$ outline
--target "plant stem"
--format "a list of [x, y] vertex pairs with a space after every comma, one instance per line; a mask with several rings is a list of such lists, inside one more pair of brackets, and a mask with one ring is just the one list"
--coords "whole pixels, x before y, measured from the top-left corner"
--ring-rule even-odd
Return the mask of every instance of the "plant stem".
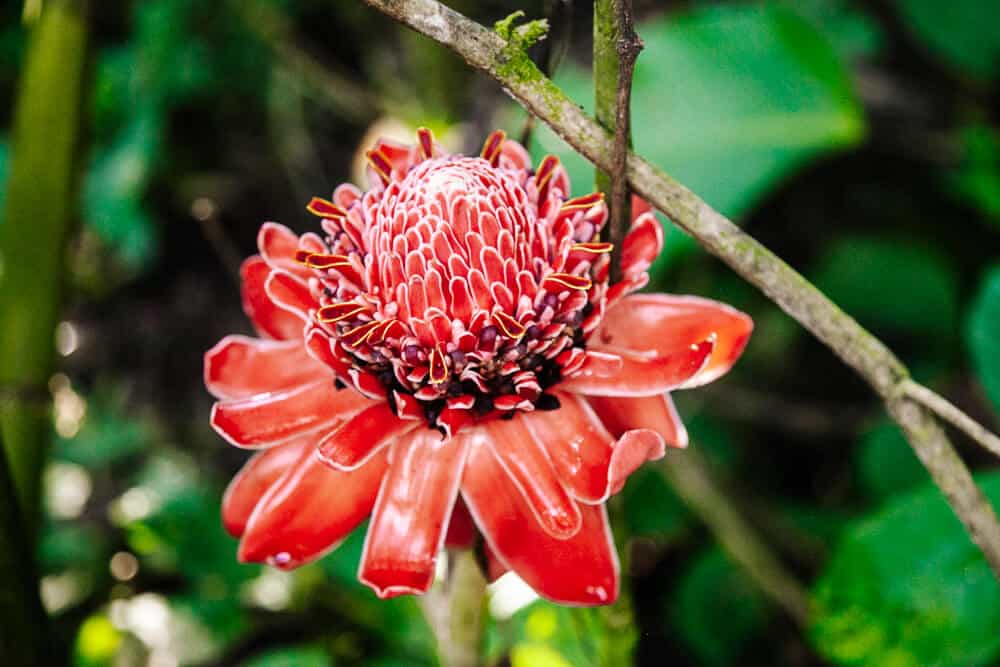
[[18, 500], [2, 446], [0, 446], [0, 544], [4, 545], [0, 550], [0, 620], [3, 624], [3, 629], [0, 633], [0, 665], [45, 665], [47, 657], [52, 658], [47, 629], [47, 619], [40, 600], [34, 561], [26, 539]]
[[46, 386], [52, 371], [54, 351], [53, 334], [61, 308], [65, 243], [76, 206], [77, 151], [87, 45], [86, 0], [48, 0], [32, 33], [14, 113], [12, 155], [3, 224], [0, 228], [0, 256], [3, 268], [0, 280], [0, 384], [6, 397], [0, 404], [0, 422], [13, 482], [17, 491], [29, 545], [39, 510], [40, 479], [51, 428]]
[[[788, 313], [861, 375], [881, 397], [891, 415], [900, 424], [908, 440], [999, 579], [1000, 575], [1000, 524], [995, 513], [931, 413], [901, 390], [902, 383], [909, 378], [909, 371], [888, 348], [781, 259], [664, 172], [632, 152], [627, 161], [629, 183], [636, 192]], [[434, 0], [364, 0], [368, 4], [457, 52], [472, 66], [491, 75], [530, 112], [537, 116], [578, 152], [604, 171], [613, 168], [613, 138], [601, 125], [581, 111], [577, 104], [538, 70], [516, 40], [508, 40]]]
[[436, 586], [420, 599], [427, 620], [436, 636], [441, 667], [476, 667], [481, 664], [480, 658], [483, 629], [486, 581], [471, 550], [458, 550], [449, 553], [449, 577], [440, 587]]

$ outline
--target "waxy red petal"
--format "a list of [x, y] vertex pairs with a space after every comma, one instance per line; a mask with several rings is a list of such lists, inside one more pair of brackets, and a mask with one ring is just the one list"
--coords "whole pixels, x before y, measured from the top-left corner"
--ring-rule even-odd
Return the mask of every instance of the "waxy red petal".
[[528, 429], [522, 415], [510, 420], [494, 420], [483, 425], [481, 435], [471, 435], [472, 440], [480, 436], [488, 445], [501, 465], [533, 511], [535, 518], [547, 533], [559, 539], [567, 539], [577, 532], [581, 525], [581, 516], [578, 508], [563, 486], [549, 458], [549, 454]]
[[664, 441], [656, 432], [646, 429], [626, 431], [619, 439], [613, 437], [587, 402], [579, 396], [555, 391], [561, 407], [557, 410], [548, 412], [537, 411], [520, 416], [534, 437], [548, 454], [556, 471], [572, 495], [582, 502], [590, 504], [602, 503], [612, 494], [619, 490], [627, 477], [643, 462], [662, 457], [664, 453]]
[[423, 424], [415, 421], [401, 419], [394, 414], [387, 402], [377, 402], [358, 413], [336, 430], [324, 437], [318, 445], [319, 456], [326, 463], [339, 470], [350, 471], [365, 463], [378, 449], [386, 445], [395, 438]]
[[424, 428], [401, 438], [390, 447], [390, 465], [383, 481], [369, 527], [358, 575], [360, 580], [371, 587], [380, 598], [387, 598], [407, 593], [423, 593], [429, 588], [433, 580], [437, 555], [442, 547], [450, 516], [456, 501], [467, 449], [465, 441], [457, 438], [445, 440], [438, 432]]
[[231, 444], [241, 447], [264, 447], [280, 443], [301, 435], [317, 431], [334, 429], [373, 402], [350, 389], [337, 390], [331, 378], [327, 377], [316, 382], [291, 389], [247, 398], [218, 402], [213, 407], [210, 419], [212, 427]]
[[311, 293], [307, 284], [301, 278], [283, 270], [272, 270], [265, 283], [265, 290], [273, 303], [298, 317], [304, 322], [308, 320], [310, 311], [318, 308], [319, 304]]
[[224, 527], [233, 537], [241, 537], [244, 533], [250, 516], [267, 491], [302, 455], [306, 449], [312, 450], [315, 441], [308, 437], [274, 447], [254, 455], [231, 481], [223, 497], [221, 513]]
[[664, 440], [667, 446], [682, 448], [688, 447], [688, 434], [677, 412], [670, 395], [666, 393], [658, 396], [623, 398], [599, 397], [589, 397], [589, 402], [613, 436], [619, 436], [629, 430], [643, 428], [655, 430]]
[[477, 532], [474, 522], [462, 498], [458, 496], [450, 518], [445, 539], [445, 546], [450, 549], [464, 549], [471, 548], [475, 543]]
[[662, 356], [695, 344], [714, 336], [714, 346], [707, 364], [696, 376], [685, 382], [685, 387], [697, 386], [711, 381], [728, 371], [740, 356], [748, 341], [753, 328], [753, 322], [749, 316], [725, 304], [698, 297], [661, 294], [638, 294], [627, 297], [610, 307], [602, 325], [595, 331], [591, 339], [597, 350], [607, 346]]
[[286, 389], [311, 382], [330, 372], [308, 354], [300, 340], [274, 341], [237, 335], [231, 335], [224, 338], [204, 355], [204, 378], [207, 389], [217, 398], [224, 399], [245, 398], [258, 394]]
[[632, 227], [623, 242], [622, 251], [622, 274], [627, 277], [633, 277], [645, 271], [659, 255], [662, 250], [664, 241], [662, 229], [654, 214], [650, 212], [635, 217]]
[[281, 269], [292, 273], [306, 279], [312, 273], [307, 267], [296, 261], [296, 252], [299, 248], [300, 242], [298, 236], [288, 228], [283, 225], [272, 222], [267, 222], [260, 229], [257, 240], [259, 250], [262, 257], [272, 269]]
[[262, 562], [284, 569], [290, 569], [315, 559], [336, 546], [371, 513], [386, 467], [385, 453], [373, 457], [363, 468], [349, 473], [333, 470], [318, 460], [312, 447], [306, 447], [296, 462], [266, 493], [251, 516], [239, 547], [238, 556], [242, 562]]
[[241, 266], [241, 292], [243, 309], [260, 335], [281, 340], [297, 339], [302, 336], [304, 325], [302, 318], [276, 305], [266, 291], [265, 284], [272, 270], [262, 257], [255, 255], [245, 260]]
[[462, 495], [490, 548], [503, 565], [513, 570], [543, 597], [558, 603], [581, 605], [611, 604], [617, 597], [619, 588], [619, 567], [604, 506], [579, 506], [582, 518], [581, 527], [573, 537], [563, 540], [556, 539], [544, 531], [522, 495], [510, 480], [487, 446], [471, 446], [462, 484]]

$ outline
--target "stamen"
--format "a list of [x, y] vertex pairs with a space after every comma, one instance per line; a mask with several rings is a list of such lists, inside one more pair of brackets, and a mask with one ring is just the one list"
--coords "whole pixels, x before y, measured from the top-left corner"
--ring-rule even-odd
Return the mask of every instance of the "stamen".
[[562, 288], [566, 288], [585, 291], [590, 289], [593, 283], [590, 278], [566, 273], [552, 273], [543, 280], [542, 287], [551, 291], [558, 291]]
[[321, 323], [336, 323], [355, 316], [367, 311], [367, 307], [352, 301], [345, 302], [324, 306], [318, 310], [316, 317]]
[[493, 314], [493, 319], [503, 334], [507, 337], [516, 340], [518, 340], [524, 336], [526, 332], [526, 327], [510, 315], [502, 311], [499, 311]]
[[441, 384], [448, 378], [448, 372], [446, 358], [439, 344], [435, 347], [430, 356], [430, 374], [429, 379], [432, 384]]
[[481, 152], [480, 157], [489, 162], [492, 167], [497, 167], [499, 163], [499, 159], [501, 152], [502, 145], [506, 138], [506, 133], [502, 130], [496, 130], [487, 137]]
[[[315, 269], [322, 269], [335, 268], [349, 262], [348, 258], [343, 255], [330, 255], [318, 253], [313, 253], [306, 256], [304, 263], [307, 267]], [[296, 259], [299, 259], [297, 254]]]
[[604, 254], [612, 252], [614, 244], [606, 242], [589, 242], [585, 243], [577, 243], [570, 247], [570, 252], [581, 252], [591, 254]]
[[420, 148], [420, 154], [424, 160], [430, 159], [433, 155], [433, 144], [434, 140], [432, 132], [428, 128], [422, 127], [417, 130], [418, 143]]
[[332, 219], [343, 219], [346, 215], [346, 211], [332, 202], [322, 198], [317, 197], [313, 197], [310, 201], [306, 208], [311, 213], [320, 217]]
[[604, 200], [604, 194], [598, 191], [587, 195], [567, 200], [559, 209], [559, 214], [567, 213], [579, 210], [586, 210], [596, 205]]
[[385, 154], [380, 149], [372, 150], [366, 152], [366, 157], [369, 164], [376, 172], [381, 179], [384, 185], [388, 185], [391, 180], [392, 166], [391, 162]]
[[556, 156], [548, 155], [542, 161], [535, 176], [540, 202], [544, 199], [544, 195], [547, 191], [546, 189], [559, 164], [559, 160]]
[[366, 341], [379, 326], [382, 326], [382, 321], [373, 320], [348, 331], [341, 335], [341, 340], [351, 347], [357, 347]]

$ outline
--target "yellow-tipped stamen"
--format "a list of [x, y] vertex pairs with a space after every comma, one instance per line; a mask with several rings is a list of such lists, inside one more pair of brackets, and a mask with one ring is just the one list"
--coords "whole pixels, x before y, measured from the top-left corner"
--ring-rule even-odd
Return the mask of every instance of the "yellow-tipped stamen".
[[517, 320], [505, 312], [499, 311], [493, 314], [493, 319], [502, 334], [511, 339], [518, 340], [524, 336], [526, 332], [526, 328]]
[[380, 149], [372, 150], [366, 152], [366, 158], [369, 164], [378, 174], [384, 185], [388, 185], [391, 180], [392, 165], [390, 160]]
[[433, 146], [434, 140], [432, 132], [428, 128], [422, 127], [417, 130], [417, 137], [421, 155], [424, 160], [430, 159], [433, 155]]
[[446, 357], [438, 344], [431, 353], [430, 357], [429, 378], [431, 384], [442, 384], [448, 377]]
[[489, 135], [485, 141], [479, 157], [487, 161], [494, 167], [498, 166], [500, 156], [503, 143], [506, 138], [506, 133], [502, 130], [496, 130]]
[[586, 243], [577, 243], [571, 246], [570, 250], [593, 254], [601, 254], [612, 253], [614, 246], [614, 244], [606, 242], [590, 242]]
[[355, 302], [344, 302], [340, 303], [324, 306], [318, 310], [316, 317], [319, 322], [328, 324], [335, 323], [357, 316], [367, 310], [364, 306]]
[[320, 217], [334, 219], [343, 219], [346, 215], [346, 211], [339, 206], [328, 200], [318, 197], [313, 197], [306, 208], [311, 213]]
[[569, 289], [585, 291], [590, 289], [593, 284], [590, 278], [566, 273], [552, 273], [543, 280], [543, 288], [548, 283], [552, 282]]
[[571, 199], [563, 203], [559, 210], [559, 214], [580, 210], [586, 210], [596, 205], [604, 200], [604, 194], [601, 192], [596, 192], [587, 195]]

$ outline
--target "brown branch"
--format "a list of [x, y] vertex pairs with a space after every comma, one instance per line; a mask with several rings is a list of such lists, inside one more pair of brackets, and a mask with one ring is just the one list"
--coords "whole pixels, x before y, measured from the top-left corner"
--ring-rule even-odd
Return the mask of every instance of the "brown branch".
[[608, 239], [613, 245], [610, 270], [610, 280], [615, 283], [621, 279], [621, 261], [623, 241], [629, 226], [631, 216], [630, 195], [626, 171], [628, 154], [631, 146], [630, 107], [633, 76], [636, 60], [644, 44], [635, 31], [631, 0], [615, 0], [616, 46], [618, 60], [617, 87], [611, 177], [610, 226]]
[[901, 384], [901, 389], [903, 393], [933, 412], [939, 417], [953, 425], [983, 447], [995, 454], [1000, 455], [1000, 437], [992, 433], [942, 396], [922, 385], [906, 378]]
[[[626, 163], [629, 182], [634, 190], [786, 311], [860, 374], [884, 400], [891, 415], [900, 424], [908, 440], [995, 573], [1000, 578], [1000, 525], [994, 512], [930, 411], [900, 390], [901, 384], [910, 377], [907, 369], [892, 352], [791, 267], [678, 182], [641, 157], [631, 152]], [[535, 67], [516, 39], [507, 39], [433, 0], [364, 0], [368, 4], [458, 53], [467, 63], [495, 78], [511, 95], [596, 166], [609, 172], [612, 168], [613, 138]]]

